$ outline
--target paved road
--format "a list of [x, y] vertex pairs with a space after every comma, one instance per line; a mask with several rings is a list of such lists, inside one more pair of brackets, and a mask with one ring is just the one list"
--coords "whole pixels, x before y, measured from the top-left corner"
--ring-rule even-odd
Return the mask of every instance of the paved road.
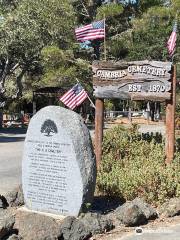
[[144, 226], [142, 234], [136, 234], [135, 232], [126, 236], [119, 238], [113, 239], [116, 240], [180, 240], [180, 224], [177, 224], [177, 225], [169, 227], [163, 227], [155, 229], [146, 229]]
[[0, 194], [4, 194], [8, 191], [12, 190], [14, 187], [18, 186], [21, 182], [21, 166], [22, 158], [23, 144], [25, 136], [25, 130], [21, 129], [15, 130], [17, 129], [6, 129], [4, 130], [0, 130]]

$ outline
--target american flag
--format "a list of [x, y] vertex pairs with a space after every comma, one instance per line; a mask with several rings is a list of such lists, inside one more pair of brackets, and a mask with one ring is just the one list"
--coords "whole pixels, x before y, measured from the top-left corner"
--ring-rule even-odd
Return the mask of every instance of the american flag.
[[87, 92], [84, 90], [82, 86], [79, 83], [77, 84], [71, 89], [64, 94], [59, 100], [63, 102], [66, 106], [73, 110], [73, 109], [81, 104], [88, 96]]
[[173, 30], [171, 34], [167, 43], [167, 47], [169, 55], [172, 56], [175, 50], [177, 37], [177, 21], [176, 21], [173, 27]]
[[84, 26], [80, 27], [74, 30], [76, 35], [77, 41], [83, 42], [89, 40], [99, 39], [103, 39], [105, 36], [105, 20], [100, 20]]

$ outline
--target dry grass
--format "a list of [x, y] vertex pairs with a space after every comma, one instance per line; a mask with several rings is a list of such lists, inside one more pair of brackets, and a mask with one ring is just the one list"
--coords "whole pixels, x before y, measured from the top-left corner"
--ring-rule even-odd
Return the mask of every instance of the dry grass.
[[[149, 120], [149, 121], [141, 117], [133, 117], [132, 119], [132, 123], [135, 124], [143, 124], [156, 125], [160, 125], [160, 124], [162, 125], [164, 121], [157, 121], [159, 122]], [[124, 117], [122, 118], [108, 121], [108, 123], [113, 124], [130, 124], [130, 122], [128, 118]]]

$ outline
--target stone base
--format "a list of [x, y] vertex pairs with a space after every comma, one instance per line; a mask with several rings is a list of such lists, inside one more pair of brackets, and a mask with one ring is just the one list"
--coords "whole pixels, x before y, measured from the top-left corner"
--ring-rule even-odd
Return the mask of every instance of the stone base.
[[24, 206], [19, 208], [18, 207], [17, 211], [21, 211], [25, 212], [34, 213], [46, 216], [51, 217], [57, 220], [62, 220], [66, 218], [66, 216], [53, 214], [52, 213], [48, 213], [39, 211], [31, 210]]

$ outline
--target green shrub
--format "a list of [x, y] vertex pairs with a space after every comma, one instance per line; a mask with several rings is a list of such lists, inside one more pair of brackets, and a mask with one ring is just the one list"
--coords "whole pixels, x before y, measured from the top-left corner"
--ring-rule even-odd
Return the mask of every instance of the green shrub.
[[164, 143], [159, 143], [151, 136], [144, 140], [138, 133], [136, 127], [126, 129], [120, 126], [118, 126], [105, 132], [103, 143], [103, 156], [97, 178], [97, 189], [99, 193], [112, 196], [117, 196], [126, 200], [132, 200], [136, 197], [143, 197], [148, 202], [157, 205], [172, 197], [179, 196], [180, 198], [180, 154], [177, 153], [173, 162], [173, 163], [167, 166], [165, 164], [165, 154]]

